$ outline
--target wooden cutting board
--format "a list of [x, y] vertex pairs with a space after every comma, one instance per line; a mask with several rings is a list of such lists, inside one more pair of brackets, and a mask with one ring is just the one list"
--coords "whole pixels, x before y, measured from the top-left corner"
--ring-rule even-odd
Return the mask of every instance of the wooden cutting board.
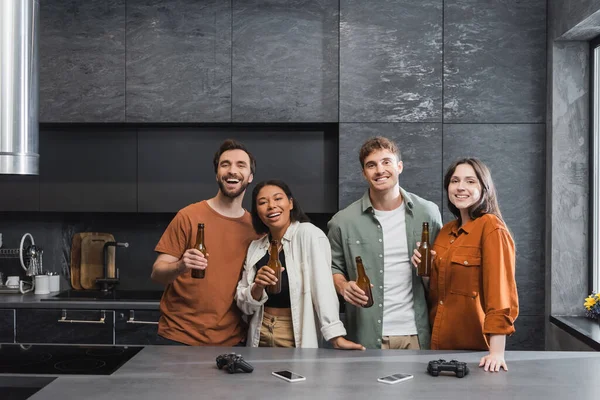
[[70, 267], [70, 274], [71, 286], [75, 289], [79, 290], [83, 288], [82, 287], [80, 281], [80, 275], [81, 253], [81, 246], [83, 238], [94, 233], [92, 232], [81, 232], [73, 235], [72, 242], [71, 250]]
[[[96, 279], [104, 276], [103, 266], [104, 264], [104, 256], [103, 249], [106, 242], [114, 241], [114, 235], [106, 233], [90, 233], [82, 238], [81, 243], [80, 278], [80, 284], [83, 289], [96, 289]], [[108, 277], [114, 277], [115, 271], [115, 247], [110, 247], [107, 252], [108, 260]]]

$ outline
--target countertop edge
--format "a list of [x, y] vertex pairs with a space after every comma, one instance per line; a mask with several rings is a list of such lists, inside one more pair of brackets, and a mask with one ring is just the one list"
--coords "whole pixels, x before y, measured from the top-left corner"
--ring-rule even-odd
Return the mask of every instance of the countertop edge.
[[561, 316], [551, 315], [549, 318], [550, 322], [571, 335], [578, 340], [597, 351], [600, 351], [600, 323], [585, 317], [579, 316]]

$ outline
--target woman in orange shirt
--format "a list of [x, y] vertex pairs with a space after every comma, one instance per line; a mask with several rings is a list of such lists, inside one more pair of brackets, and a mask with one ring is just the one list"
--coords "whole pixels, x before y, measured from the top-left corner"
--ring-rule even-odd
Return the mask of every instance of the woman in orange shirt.
[[[518, 315], [518, 298], [515, 277], [515, 244], [503, 220], [498, 205], [496, 193], [489, 169], [477, 158], [464, 158], [456, 161], [448, 169], [444, 178], [444, 186], [447, 191], [449, 209], [457, 219], [444, 225], [436, 238], [432, 251], [434, 258], [429, 285], [430, 319], [432, 326], [431, 349], [454, 350], [489, 350], [489, 354], [482, 357], [479, 365], [486, 371], [495, 372], [507, 367], [504, 357], [506, 337], [515, 331], [514, 322]], [[415, 266], [420, 262], [420, 254], [416, 249], [411, 260]]]

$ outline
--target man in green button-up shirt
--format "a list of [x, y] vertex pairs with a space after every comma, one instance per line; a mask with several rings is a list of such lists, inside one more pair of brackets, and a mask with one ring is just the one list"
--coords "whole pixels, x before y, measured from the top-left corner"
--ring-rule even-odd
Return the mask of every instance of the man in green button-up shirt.
[[[421, 236], [423, 222], [429, 222], [430, 243], [433, 244], [442, 223], [438, 205], [403, 190], [397, 182], [403, 166], [397, 145], [385, 137], [377, 137], [369, 140], [362, 146], [359, 156], [365, 178], [369, 184], [369, 189], [363, 197], [337, 213], [328, 223], [328, 235], [332, 250], [332, 270], [336, 291], [346, 300], [346, 327], [349, 339], [362, 344], [367, 348], [430, 349], [430, 329], [425, 291], [422, 280], [409, 262]], [[371, 308], [363, 308], [367, 298], [355, 283], [357, 275], [355, 256], [361, 256], [366, 272], [371, 281], [374, 304]]]

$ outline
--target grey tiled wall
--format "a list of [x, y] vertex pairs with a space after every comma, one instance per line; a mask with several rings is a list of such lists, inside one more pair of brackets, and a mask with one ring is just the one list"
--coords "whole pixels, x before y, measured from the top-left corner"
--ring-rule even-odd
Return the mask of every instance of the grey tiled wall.
[[231, 26], [231, 6], [229, 1], [214, 0], [208, 1], [183, 0], [163, 2], [151, 2], [139, 0], [127, 0], [127, 122], [229, 122], [231, 115], [231, 30], [222, 28]]
[[45, 2], [40, 7], [39, 59], [40, 69], [39, 118], [40, 122], [125, 122], [125, 0], [109, 0], [104, 2], [90, 1], [72, 1], [68, 6], [61, 2]]
[[303, 0], [279, 0], [241, 1], [233, 0], [232, 103], [232, 122], [336, 122], [338, 118], [338, 0], [309, 1]]
[[[516, 323], [517, 333], [506, 342], [511, 349], [544, 349], [545, 254], [544, 249], [545, 215], [545, 186], [546, 2], [542, 0], [519, 2], [461, 0], [392, 3], [388, 2], [367, 3], [349, 0], [341, 2], [340, 47], [340, 208], [361, 197], [367, 186], [362, 176], [357, 154], [360, 146], [369, 136], [382, 135], [396, 139], [404, 155], [405, 169], [399, 180], [403, 187], [438, 203], [447, 222], [451, 219], [441, 181], [446, 168], [457, 156], [478, 156], [490, 167], [498, 189], [502, 213], [515, 239], [517, 250], [517, 280], [520, 303], [520, 316]], [[401, 125], [395, 121], [412, 122]]]

